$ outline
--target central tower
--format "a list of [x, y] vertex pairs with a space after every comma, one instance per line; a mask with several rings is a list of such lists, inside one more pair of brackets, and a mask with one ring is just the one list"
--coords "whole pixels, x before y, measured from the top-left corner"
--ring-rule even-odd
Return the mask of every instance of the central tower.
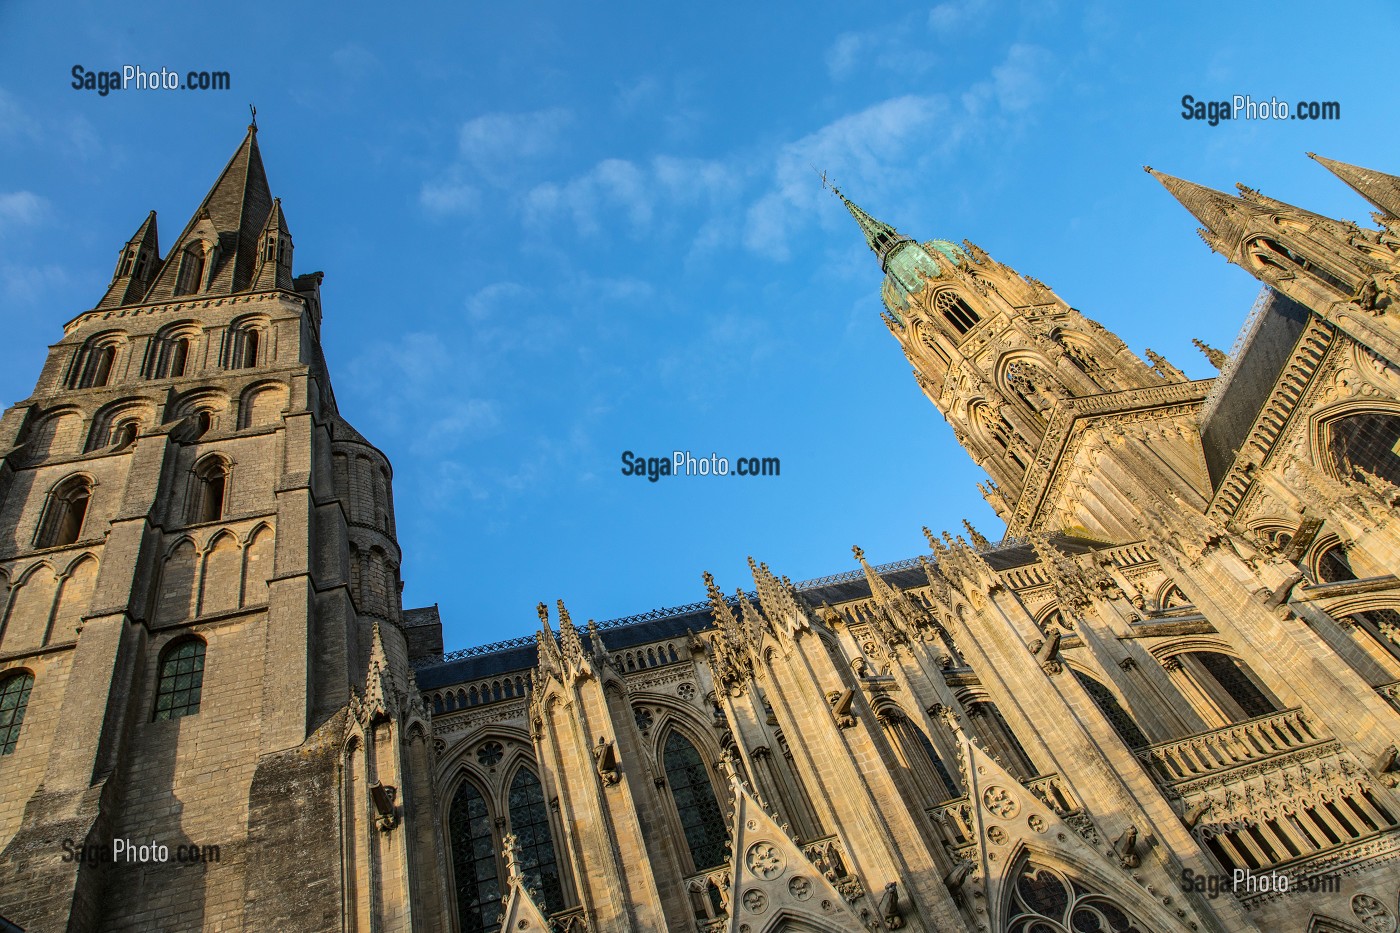
[[837, 195], [856, 221], [886, 276], [882, 287], [883, 321], [899, 342], [920, 387], [950, 423], [957, 439], [992, 479], [982, 492], [1013, 535], [1032, 530], [1068, 528], [1095, 538], [1119, 541], [1139, 537], [1119, 516], [1135, 511], [1120, 495], [1095, 479], [1117, 438], [1133, 434], [1150, 441], [1152, 467], [1179, 497], [1203, 506], [1208, 487], [1203, 459], [1193, 447], [1190, 426], [1181, 419], [1182, 407], [1201, 403], [1210, 381], [1195, 382], [1150, 349], [1144, 363], [1119, 338], [1066, 303], [1047, 286], [1000, 263], [973, 244], [934, 240], [921, 244], [870, 216], [838, 190]]

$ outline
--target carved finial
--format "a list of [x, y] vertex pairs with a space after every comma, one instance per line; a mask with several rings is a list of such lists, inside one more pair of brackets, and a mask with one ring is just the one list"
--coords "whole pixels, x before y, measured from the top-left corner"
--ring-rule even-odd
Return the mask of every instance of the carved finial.
[[865, 555], [862, 548], [857, 545], [852, 545], [852, 553], [857, 561], [863, 561]]
[[537, 613], [543, 626], [547, 631], [550, 627], [550, 623], [548, 609], [545, 603], [542, 601], [537, 604]]
[[1223, 370], [1228, 360], [1227, 355], [1221, 351], [1207, 344], [1201, 340], [1193, 338], [1192, 342], [1207, 358], [1212, 365], [1218, 370]]
[[968, 533], [973, 545], [979, 550], [986, 550], [992, 547], [991, 542], [976, 529], [967, 519], [963, 519], [962, 523], [965, 529]]
[[936, 542], [936, 538], [933, 532], [927, 526], [923, 526], [921, 530], [931, 547], [935, 547]]

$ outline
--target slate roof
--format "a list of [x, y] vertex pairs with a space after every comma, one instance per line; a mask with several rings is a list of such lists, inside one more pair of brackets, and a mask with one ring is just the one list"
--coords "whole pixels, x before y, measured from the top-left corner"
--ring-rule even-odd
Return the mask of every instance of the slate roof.
[[1246, 322], [1227, 365], [1212, 390], [1203, 413], [1201, 432], [1204, 455], [1213, 489], [1218, 489], [1234, 463], [1240, 446], [1244, 443], [1263, 406], [1271, 395], [1280, 374], [1291, 358], [1308, 321], [1309, 310], [1292, 300], [1266, 287]]
[[[533, 668], [539, 659], [534, 635], [447, 653], [442, 661], [428, 663], [415, 671], [419, 689], [427, 690]], [[639, 615], [598, 623], [606, 649], [613, 652], [713, 628], [709, 603], [701, 602], [679, 607], [658, 609]], [[864, 572], [859, 569], [796, 584], [797, 589], [814, 607], [867, 598], [872, 594]], [[981, 552], [982, 558], [997, 571], [1034, 563], [1038, 560], [1029, 543], [1012, 539]], [[906, 589], [927, 585], [927, 578], [916, 557], [874, 567], [881, 578], [897, 588]], [[1085, 540], [1055, 535], [1054, 542], [1061, 549], [1072, 554], [1084, 553], [1099, 545]]]

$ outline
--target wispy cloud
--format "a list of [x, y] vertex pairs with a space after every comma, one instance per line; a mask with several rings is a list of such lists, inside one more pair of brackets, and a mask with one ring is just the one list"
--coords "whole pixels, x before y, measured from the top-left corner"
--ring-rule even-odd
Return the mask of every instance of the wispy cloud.
[[923, 74], [933, 67], [937, 59], [924, 42], [909, 42], [908, 35], [918, 30], [912, 15], [896, 26], [861, 32], [847, 32], [840, 35], [827, 50], [825, 62], [832, 80], [841, 81], [864, 71], [883, 71], [911, 77]]
[[30, 304], [44, 299], [69, 281], [68, 273], [62, 267], [52, 264], [37, 266], [22, 264], [6, 263], [0, 266], [0, 294], [9, 302], [16, 304]]
[[933, 130], [948, 110], [948, 102], [940, 95], [908, 95], [883, 101], [859, 112], [843, 116], [812, 133], [781, 148], [774, 161], [772, 188], [749, 208], [744, 243], [753, 252], [776, 259], [788, 258], [788, 232], [804, 215], [814, 215], [822, 193], [813, 170], [827, 171], [837, 178], [853, 175], [869, 186], [883, 183], [892, 172], [909, 170], [917, 150], [927, 146]]
[[493, 177], [500, 177], [521, 160], [533, 159], [552, 154], [563, 144], [564, 132], [573, 121], [571, 113], [562, 107], [531, 112], [486, 114], [465, 122], [458, 131], [458, 147], [462, 159], [476, 170]]
[[533, 112], [484, 114], [467, 121], [457, 129], [457, 151], [453, 162], [436, 178], [423, 183], [419, 192], [419, 203], [427, 212], [440, 216], [470, 214], [482, 206], [483, 186], [504, 187], [516, 182], [525, 164], [555, 154], [563, 145], [564, 134], [573, 119], [570, 112], [560, 107]]
[[419, 192], [419, 204], [430, 213], [441, 216], [471, 213], [479, 206], [481, 199], [480, 191], [476, 187], [459, 180], [451, 179], [444, 179], [436, 181], [424, 183]]
[[535, 186], [524, 198], [525, 220], [533, 225], [548, 226], [562, 216], [570, 217], [580, 234], [593, 236], [601, 232], [603, 213], [610, 210], [620, 211], [628, 228], [637, 233], [650, 228], [658, 212], [664, 208], [714, 202], [736, 187], [737, 175], [733, 167], [721, 161], [660, 156], [641, 164], [623, 159], [604, 159], [583, 174], [563, 182], [547, 182]]
[[9, 193], [0, 193], [0, 237], [15, 227], [35, 225], [46, 217], [50, 209], [50, 204], [46, 198], [29, 191], [20, 191]]
[[966, 30], [978, 22], [987, 20], [993, 4], [988, 0], [947, 0], [933, 7], [928, 14], [928, 28], [936, 34], [948, 35], [960, 30]]

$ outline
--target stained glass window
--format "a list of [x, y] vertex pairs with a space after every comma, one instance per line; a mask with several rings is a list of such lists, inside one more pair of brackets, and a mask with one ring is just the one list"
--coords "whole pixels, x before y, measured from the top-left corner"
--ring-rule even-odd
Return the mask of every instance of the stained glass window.
[[1245, 716], [1250, 718], [1267, 715], [1278, 710], [1278, 706], [1262, 691], [1253, 678], [1237, 659], [1217, 652], [1191, 652], [1188, 657], [1197, 660], [1228, 696], [1238, 704]]
[[454, 795], [449, 814], [449, 835], [460, 933], [498, 933], [501, 907], [496, 855], [497, 847], [484, 798], [468, 781], [462, 781]]
[[539, 905], [547, 914], [562, 910], [565, 905], [561, 877], [556, 857], [542, 785], [534, 772], [527, 768], [521, 768], [511, 783], [509, 798], [510, 824], [519, 848], [519, 865], [528, 885], [536, 895]]
[[1365, 471], [1400, 486], [1400, 417], [1390, 414], [1369, 412], [1339, 419], [1330, 426], [1329, 446], [1338, 474], [1344, 477], [1360, 479]]
[[1007, 933], [1059, 933], [1070, 930], [1080, 933], [1148, 933], [1148, 928], [1141, 924], [1110, 898], [1094, 893], [1071, 881], [1058, 871], [1029, 861], [1023, 863], [1010, 893]]
[[711, 784], [708, 772], [695, 746], [679, 732], [671, 732], [664, 746], [664, 768], [696, 870], [703, 870], [722, 865], [725, 859], [727, 836], [725, 821]]
[[204, 641], [198, 638], [186, 638], [167, 647], [160, 661], [154, 720], [168, 720], [198, 713], [200, 707], [206, 647]]
[[1121, 705], [1114, 694], [1103, 684], [1077, 670], [1072, 670], [1075, 677], [1085, 689], [1123, 741], [1132, 749], [1148, 745], [1148, 740], [1129, 713]]
[[0, 685], [0, 755], [10, 754], [15, 750], [19, 736], [34, 678], [28, 672], [21, 672], [5, 679]]

